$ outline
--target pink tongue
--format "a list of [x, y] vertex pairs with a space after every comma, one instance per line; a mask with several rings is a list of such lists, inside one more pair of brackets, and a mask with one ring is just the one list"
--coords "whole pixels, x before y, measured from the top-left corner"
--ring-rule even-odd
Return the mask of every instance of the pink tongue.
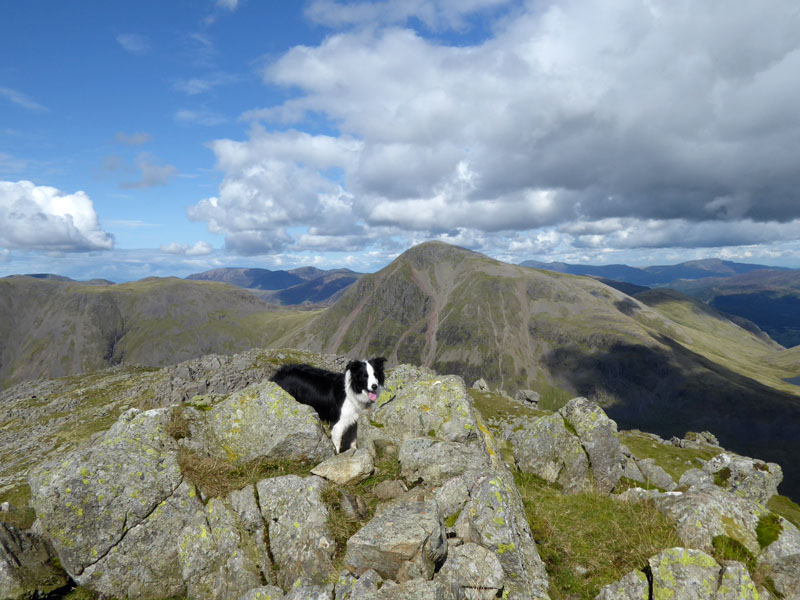
[[373, 392], [369, 392], [368, 394], [369, 400], [373, 402], [376, 401], [377, 397], [377, 394]]

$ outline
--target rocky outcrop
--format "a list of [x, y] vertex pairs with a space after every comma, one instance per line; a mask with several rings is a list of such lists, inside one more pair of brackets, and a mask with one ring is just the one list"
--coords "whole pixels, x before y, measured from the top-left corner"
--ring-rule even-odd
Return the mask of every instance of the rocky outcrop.
[[743, 563], [731, 562], [721, 565], [712, 557], [699, 550], [680, 548], [670, 548], [648, 559], [647, 572], [635, 571], [630, 573], [617, 582], [604, 587], [595, 600], [647, 600], [652, 599], [689, 600], [758, 600], [760, 596]]
[[[55, 581], [70, 579], [107, 597], [153, 600], [171, 595], [214, 600], [298, 599], [361, 600], [510, 598], [516, 600], [547, 600], [549, 583], [514, 476], [461, 379], [404, 365], [390, 373], [381, 406], [359, 417], [357, 448], [336, 456], [317, 415], [270, 382], [258, 382], [227, 395], [194, 399], [177, 406], [125, 412], [109, 430], [97, 436], [92, 444], [33, 469], [28, 476], [41, 536], [0, 524], [0, 587], [12, 561], [3, 557], [33, 556], [44, 574], [49, 564]], [[555, 413], [541, 417], [518, 416], [505, 441], [521, 470], [558, 485], [563, 493], [586, 492], [610, 494], [624, 474], [636, 474], [668, 491], [631, 489], [620, 496], [620, 501], [646, 500], [674, 522], [681, 545], [651, 556], [645, 569], [633, 571], [599, 592], [600, 599], [757, 598], [757, 591], [747, 569], [759, 564], [771, 576], [775, 589], [789, 599], [800, 592], [800, 533], [788, 520], [778, 519], [764, 505], [780, 483], [780, 466], [723, 452], [683, 473], [680, 487], [651, 459], [640, 460], [620, 444], [616, 426], [594, 402], [576, 397]], [[250, 478], [212, 494], [186, 460], [227, 467], [221, 473], [253, 472]], [[748, 552], [748, 564], [719, 562], [711, 556], [719, 539], [730, 539]], [[336, 520], [357, 523], [344, 537], [334, 525]], [[16, 587], [9, 598], [25, 597]], [[679, 446], [706, 442], [678, 440]]]
[[564, 490], [571, 493], [591, 490], [607, 493], [613, 490], [622, 475], [623, 458], [615, 422], [608, 418], [599, 406], [583, 398], [575, 398], [557, 412], [551, 415], [528, 421], [526, 425], [511, 432], [509, 437], [517, 464], [521, 471], [535, 474], [551, 483], [557, 483]]

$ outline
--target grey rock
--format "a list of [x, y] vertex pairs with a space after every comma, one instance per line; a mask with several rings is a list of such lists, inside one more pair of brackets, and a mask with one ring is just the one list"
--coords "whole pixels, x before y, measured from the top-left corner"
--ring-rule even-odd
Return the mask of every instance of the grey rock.
[[[731, 561], [725, 561], [722, 566], [722, 571], [719, 577], [719, 585], [713, 600], [759, 600], [761, 596], [745, 565], [739, 562]], [[792, 597], [784, 595], [787, 598]]]
[[800, 598], [800, 531], [791, 523], [781, 517], [781, 532], [777, 540], [765, 548], [758, 558], [759, 562], [767, 567], [771, 572], [777, 590], [786, 598]]
[[569, 401], [559, 412], [575, 431], [587, 455], [591, 466], [592, 480], [595, 491], [602, 493], [610, 493], [619, 481], [622, 473], [622, 454], [617, 429], [617, 424], [606, 415], [599, 405], [580, 396]]
[[380, 587], [383, 582], [383, 578], [373, 569], [369, 569], [363, 573], [357, 578], [346, 570], [339, 577], [335, 585], [334, 592], [334, 600], [358, 600], [368, 593], [376, 592]]
[[622, 476], [638, 483], [646, 483], [646, 479], [645, 477], [637, 465], [636, 459], [630, 456], [623, 455], [622, 468]]
[[399, 459], [401, 466], [401, 475], [409, 482], [423, 481], [431, 485], [439, 484], [470, 469], [487, 470], [490, 465], [488, 456], [482, 446], [477, 444], [467, 444], [436, 440], [431, 437], [406, 439], [400, 448]]
[[358, 597], [359, 600], [451, 600], [444, 585], [439, 582], [434, 581], [416, 580], [411, 580], [403, 583], [398, 583], [391, 581], [387, 581], [377, 591], [369, 591]]
[[410, 502], [390, 506], [378, 514], [348, 540], [345, 558], [345, 563], [353, 568], [357, 574], [373, 569], [384, 578], [402, 582], [411, 579], [430, 579], [437, 563], [443, 559], [448, 551], [438, 507], [434, 502]]
[[519, 402], [526, 403], [530, 405], [534, 408], [538, 408], [540, 400], [540, 394], [532, 390], [526, 390], [518, 390], [515, 395], [515, 399]]
[[649, 600], [650, 596], [648, 580], [646, 574], [642, 571], [636, 570], [629, 573], [616, 582], [603, 587], [600, 592], [595, 598], [595, 600]]
[[684, 493], [668, 492], [651, 496], [657, 508], [676, 522], [676, 532], [685, 546], [709, 552], [713, 551], [712, 539], [719, 535], [725, 535], [737, 540], [756, 556], [761, 551], [755, 533], [759, 518], [767, 514], [767, 510], [762, 506], [724, 491], [714, 485], [701, 488], [693, 488]]
[[706, 487], [713, 484], [713, 475], [704, 470], [695, 468], [690, 468], [682, 474], [678, 484], [679, 487], [691, 488], [692, 487]]
[[333, 445], [326, 435], [318, 417], [312, 408], [297, 402], [276, 384], [268, 381], [250, 386], [233, 394], [207, 411], [200, 411], [186, 407], [185, 413], [190, 423], [190, 435], [188, 440], [181, 440], [185, 445], [196, 451], [233, 462], [246, 462], [261, 458], [299, 460], [315, 462], [324, 460], [334, 455]]
[[651, 458], [639, 460], [635, 463], [645, 479], [645, 482], [667, 491], [671, 491], [675, 489], [677, 485], [672, 477]]
[[362, 481], [371, 475], [374, 469], [373, 458], [367, 450], [352, 448], [324, 461], [312, 469], [312, 473], [341, 485], [345, 485]]
[[368, 510], [366, 504], [361, 496], [351, 494], [344, 490], [339, 490], [339, 497], [340, 507], [348, 518], [356, 520], [363, 520], [368, 514]]
[[57, 566], [55, 552], [47, 541], [38, 535], [18, 528], [12, 525], [0, 522], [0, 598], [23, 598], [42, 597], [68, 583], [68, 577], [65, 571]]
[[51, 541], [65, 569], [79, 583], [93, 588], [108, 596], [129, 596], [133, 598], [161, 597], [183, 591], [181, 568], [175, 541], [186, 524], [202, 506], [191, 487], [184, 482], [177, 460], [177, 444], [166, 433], [164, 427], [169, 417], [166, 408], [142, 412], [132, 409], [121, 416], [117, 423], [90, 447], [66, 456], [58, 462], [46, 464], [29, 475], [32, 501], [44, 532]]
[[489, 392], [490, 390], [487, 382], [482, 378], [478, 379], [472, 383], [472, 388], [482, 392]]
[[445, 564], [437, 575], [437, 579], [443, 582], [450, 591], [455, 600], [491, 600], [497, 597], [502, 592], [504, 584], [504, 573], [501, 565], [496, 555], [492, 552], [481, 546], [471, 543], [466, 543], [450, 550]]
[[[419, 380], [399, 390], [393, 401], [383, 405], [371, 412], [369, 419], [378, 425], [379, 432], [373, 432], [377, 437], [394, 440], [398, 447], [403, 440], [426, 436], [432, 436], [442, 440], [457, 442], [464, 442], [477, 439], [477, 427], [470, 400], [462, 379], [453, 375]], [[362, 447], [362, 433], [359, 423], [358, 447]]]
[[332, 600], [334, 584], [319, 584], [312, 580], [305, 577], [300, 577], [293, 583], [283, 600]]
[[551, 483], [558, 483], [566, 493], [575, 493], [589, 490], [591, 486], [589, 475], [589, 462], [579, 439], [568, 430], [561, 414], [556, 413], [532, 421], [527, 427], [513, 432], [510, 437], [515, 459], [520, 470], [527, 473], [532, 473]]
[[497, 471], [480, 477], [470, 491], [470, 499], [461, 511], [455, 523], [456, 534], [465, 542], [475, 543], [491, 551], [498, 557], [505, 576], [505, 588], [514, 599], [547, 598], [548, 580], [544, 565], [538, 554], [519, 494], [509, 473]]
[[718, 586], [718, 578], [722, 567], [710, 556], [699, 550], [680, 548], [670, 548], [653, 557], [648, 560], [653, 579], [653, 598], [669, 598], [673, 600], [713, 600]]
[[[258, 586], [270, 575], [268, 557], [263, 551], [263, 537], [259, 540], [248, 534], [245, 525], [235, 512], [222, 499], [212, 498], [207, 504], [204, 511], [183, 529], [178, 545], [182, 568], [182, 576], [187, 586], [187, 591], [190, 597], [214, 600], [224, 600], [237, 597]], [[249, 494], [252, 499], [252, 488], [248, 488]]]
[[262, 517], [268, 525], [268, 535], [271, 554], [278, 569], [277, 583], [286, 588], [303, 576], [320, 583], [326, 578], [332, 567], [332, 559], [335, 548], [334, 541], [327, 528], [328, 510], [321, 498], [321, 493], [326, 481], [316, 476], [300, 477], [293, 474], [260, 481], [256, 486]]
[[259, 586], [239, 596], [238, 600], [284, 600], [284, 594], [281, 588], [274, 586]]
[[725, 487], [739, 496], [765, 505], [777, 492], [777, 488], [783, 477], [782, 469], [779, 465], [733, 454], [734, 453], [723, 452], [712, 458], [703, 465], [703, 470], [712, 475], [727, 468], [727, 474]]
[[381, 500], [388, 500], [400, 497], [409, 490], [406, 485], [402, 480], [391, 480], [378, 483], [372, 490], [372, 495]]
[[474, 473], [469, 473], [462, 476], [453, 477], [445, 482], [434, 490], [433, 498], [436, 502], [445, 521], [462, 510], [470, 498], [469, 491], [473, 486], [477, 479], [478, 475]]

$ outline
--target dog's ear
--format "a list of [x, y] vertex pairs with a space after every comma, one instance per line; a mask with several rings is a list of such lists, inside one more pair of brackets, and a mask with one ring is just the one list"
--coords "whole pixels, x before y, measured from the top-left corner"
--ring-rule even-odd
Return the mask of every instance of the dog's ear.
[[346, 371], [351, 371], [352, 373], [356, 373], [360, 370], [364, 369], [364, 365], [362, 361], [354, 360], [348, 363], [346, 367]]
[[387, 361], [388, 360], [384, 357], [375, 357], [369, 360], [369, 362], [373, 365], [373, 367], [382, 369]]

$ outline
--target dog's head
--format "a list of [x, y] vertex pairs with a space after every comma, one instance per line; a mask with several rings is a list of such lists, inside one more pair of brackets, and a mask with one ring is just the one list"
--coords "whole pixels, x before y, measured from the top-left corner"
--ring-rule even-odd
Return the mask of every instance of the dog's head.
[[346, 368], [346, 384], [351, 392], [362, 408], [368, 408], [375, 404], [382, 390], [385, 381], [384, 366], [386, 359], [382, 357], [377, 357], [366, 361], [351, 361]]

